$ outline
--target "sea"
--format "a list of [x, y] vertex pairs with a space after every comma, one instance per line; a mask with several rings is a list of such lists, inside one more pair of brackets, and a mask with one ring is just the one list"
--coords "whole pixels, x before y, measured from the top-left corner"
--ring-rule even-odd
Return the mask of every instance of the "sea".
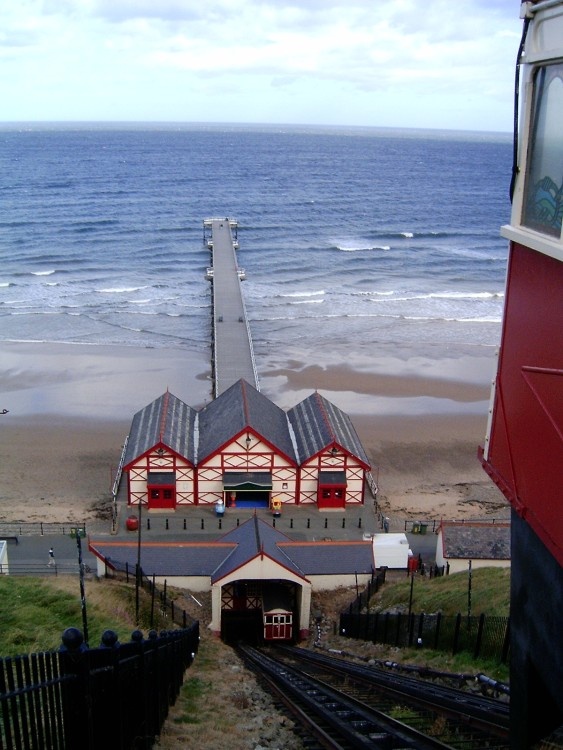
[[432, 352], [494, 350], [500, 338], [508, 247], [499, 230], [510, 218], [509, 186], [513, 145], [508, 134], [375, 128], [169, 124], [1, 124], [0, 134], [0, 341], [60, 343], [118, 347], [169, 348], [208, 357], [211, 332], [211, 284], [205, 277], [211, 254], [204, 240], [203, 221], [214, 216], [237, 220], [239, 266], [247, 273], [242, 285], [259, 372], [305, 364], [354, 363], [367, 367], [379, 357], [411, 359], [413, 351], [432, 359]]

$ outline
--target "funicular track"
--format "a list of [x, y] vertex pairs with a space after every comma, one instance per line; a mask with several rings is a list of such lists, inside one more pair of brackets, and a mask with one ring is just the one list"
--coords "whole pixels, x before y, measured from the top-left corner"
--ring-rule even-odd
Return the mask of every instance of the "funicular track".
[[498, 700], [387, 672], [383, 669], [359, 665], [337, 658], [300, 648], [280, 647], [259, 650], [241, 645], [241, 656], [269, 690], [275, 695], [298, 723], [307, 722], [306, 732], [313, 735], [317, 744], [307, 747], [338, 748], [421, 748], [462, 748], [466, 750], [500, 749], [508, 748], [508, 705]]

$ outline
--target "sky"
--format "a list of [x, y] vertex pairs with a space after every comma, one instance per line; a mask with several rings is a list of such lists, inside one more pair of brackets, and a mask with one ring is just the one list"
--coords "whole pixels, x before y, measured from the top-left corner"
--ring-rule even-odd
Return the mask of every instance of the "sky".
[[514, 66], [522, 27], [517, 0], [215, 0], [2, 0], [0, 7], [0, 122], [50, 121], [232, 123], [289, 124], [423, 128], [510, 132], [512, 124]]

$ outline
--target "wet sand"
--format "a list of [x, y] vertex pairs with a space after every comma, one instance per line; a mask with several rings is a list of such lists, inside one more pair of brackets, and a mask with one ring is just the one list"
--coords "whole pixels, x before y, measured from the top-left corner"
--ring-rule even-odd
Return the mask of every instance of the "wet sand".
[[[0, 442], [2, 477], [0, 492], [0, 520], [81, 522], [94, 518], [107, 500], [133, 414], [168, 389], [197, 409], [211, 398], [210, 370], [206, 354], [171, 350], [36, 344], [1, 343], [0, 407], [10, 410], [0, 417]], [[261, 374], [262, 392], [285, 409], [316, 390], [349, 413], [372, 464], [372, 470], [379, 487], [379, 501], [386, 514], [431, 519], [506, 517], [509, 507], [482, 470], [476, 453], [486, 434], [488, 399], [487, 372], [479, 382], [401, 373], [371, 373], [342, 364], [325, 367], [296, 363]]]

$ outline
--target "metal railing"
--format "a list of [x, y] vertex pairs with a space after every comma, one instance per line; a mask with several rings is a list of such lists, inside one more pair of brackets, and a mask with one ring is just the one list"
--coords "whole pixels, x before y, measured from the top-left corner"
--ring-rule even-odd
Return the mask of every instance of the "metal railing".
[[0, 522], [0, 539], [7, 538], [14, 538], [15, 542], [19, 536], [30, 536], [58, 534], [67, 535], [75, 537], [79, 532], [81, 536], [86, 536], [86, 523], [68, 522], [64, 523], [52, 522]]
[[115, 750], [129, 750], [133, 748], [152, 748], [183, 683], [185, 670], [191, 666], [199, 647], [199, 623], [195, 622], [190, 628], [163, 632], [150, 631], [146, 639], [140, 631], [134, 631], [128, 643], [120, 644], [116, 632], [105, 630], [99, 648], [88, 648], [79, 629], [69, 627], [62, 635], [63, 644], [59, 650], [0, 659], [0, 747], [4, 750], [65, 750], [111, 748]]
[[395, 647], [405, 647], [426, 648], [453, 653], [466, 652], [476, 658], [489, 658], [504, 663], [508, 660], [510, 645], [510, 622], [508, 617], [468, 616], [460, 615], [446, 616], [439, 613], [430, 615], [423, 613], [361, 613], [352, 610], [352, 604], [349, 611], [340, 615], [339, 633], [347, 637], [377, 643], [382, 643]]

